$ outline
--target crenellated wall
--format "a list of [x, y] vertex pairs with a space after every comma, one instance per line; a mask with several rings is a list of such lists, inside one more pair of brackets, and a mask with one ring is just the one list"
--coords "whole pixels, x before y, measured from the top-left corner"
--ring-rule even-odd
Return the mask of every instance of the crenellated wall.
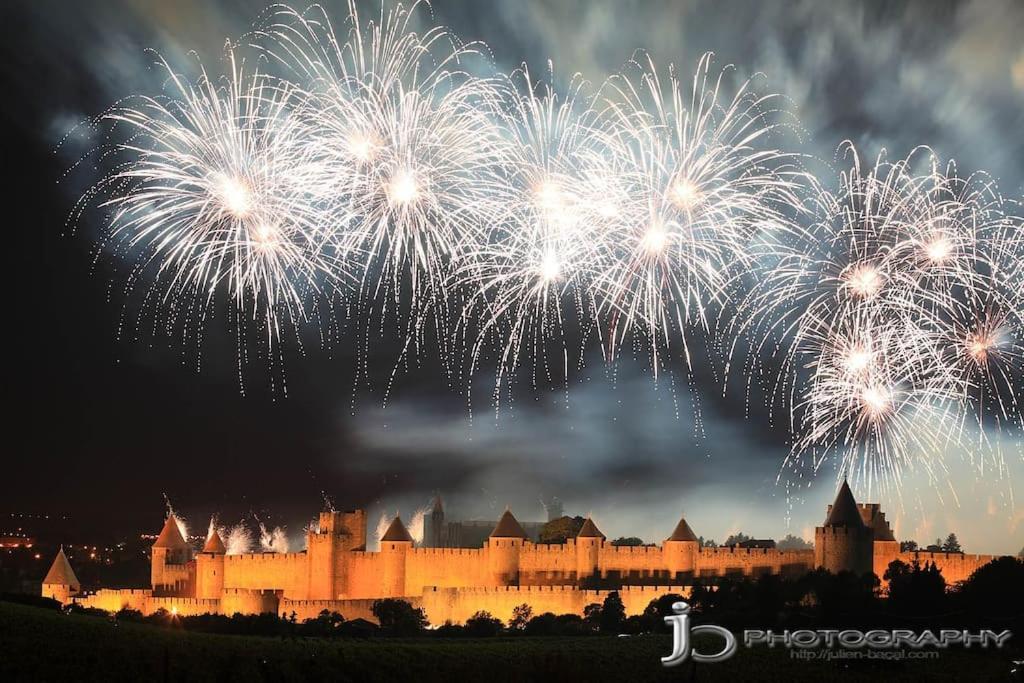
[[379, 597], [382, 586], [380, 554], [361, 551], [350, 552], [344, 560], [347, 564], [347, 585], [344, 592], [345, 598], [360, 598]]
[[308, 597], [309, 566], [306, 553], [275, 553], [266, 552], [224, 556], [223, 573], [223, 589], [278, 590], [286, 597], [299, 599]]
[[85, 607], [102, 609], [111, 612], [115, 612], [125, 609], [136, 610], [145, 613], [149, 613], [148, 603], [152, 596], [152, 589], [102, 589], [96, 592], [75, 598], [75, 602]]
[[277, 614], [279, 605], [279, 599], [277, 593], [271, 590], [255, 590], [232, 588], [226, 588], [220, 600], [220, 613], [230, 616], [237, 613], [244, 614], [257, 614], [264, 613]]
[[42, 594], [113, 612], [127, 607], [149, 614], [163, 608], [178, 614], [271, 612], [311, 619], [325, 609], [353, 618], [372, 619], [372, 604], [377, 598], [400, 597], [424, 608], [431, 623], [460, 622], [482, 609], [505, 621], [518, 604], [530, 604], [535, 615], [545, 612], [582, 614], [586, 604], [603, 601], [608, 591], [618, 586], [628, 614], [640, 613], [652, 599], [669, 592], [686, 594], [695, 579], [772, 574], [796, 577], [821, 566], [831, 571], [873, 571], [881, 579], [891, 561], [936, 563], [949, 585], [966, 579], [995, 556], [939, 552], [902, 553], [878, 504], [857, 505], [863, 524], [829, 524], [816, 529], [814, 550], [779, 550], [775, 548], [700, 547], [684, 519], [662, 546], [612, 546], [590, 521], [586, 532], [561, 544], [536, 544], [507, 528], [487, 539], [481, 548], [416, 548], [399, 522], [394, 535], [381, 543], [379, 552], [367, 552], [364, 512], [322, 512], [315, 527], [307, 533], [307, 550], [295, 553], [255, 553], [228, 556], [220, 552], [195, 553], [179, 540], [176, 548], [154, 546], [151, 572], [152, 590], [104, 590], [81, 596], [64, 584], [44, 584]]
[[916, 561], [922, 565], [933, 562], [940, 570], [947, 585], [953, 584], [968, 579], [973, 572], [999, 557], [992, 555], [966, 554], [951, 552], [940, 552], [919, 551], [900, 553], [897, 559], [907, 564], [912, 564]]
[[406, 555], [406, 563], [405, 594], [410, 595], [419, 595], [426, 586], [454, 587], [486, 586], [489, 580], [488, 549], [442, 548], [412, 548]]
[[[438, 588], [425, 590], [422, 595], [422, 605], [431, 624], [436, 626], [447, 622], [462, 623], [478, 611], [486, 611], [504, 622], [509, 620], [515, 607], [522, 604], [529, 604], [535, 616], [547, 612], [558, 614], [571, 613], [582, 615], [585, 607], [593, 603], [602, 604], [610, 591], [592, 590], [583, 590], [570, 586], [513, 586], [494, 588]], [[689, 595], [689, 588], [681, 586], [628, 586], [619, 590], [627, 615], [640, 614], [652, 600], [669, 593], [675, 593], [685, 596]]]
[[221, 613], [221, 601], [214, 599], [205, 599], [185, 597], [159, 597], [153, 596], [148, 599], [145, 604], [144, 614], [152, 614], [162, 609], [172, 614], [180, 616], [192, 616], [204, 614], [216, 614]]
[[[286, 599], [281, 601], [279, 608], [279, 615], [284, 618], [290, 618], [294, 612], [297, 622], [315, 618], [324, 611], [340, 613], [346, 620], [361, 619], [377, 623], [377, 619], [372, 612], [372, 607], [376, 599], [311, 600], [290, 600]], [[422, 607], [421, 599], [418, 595], [402, 598], [407, 601], [415, 608]]]

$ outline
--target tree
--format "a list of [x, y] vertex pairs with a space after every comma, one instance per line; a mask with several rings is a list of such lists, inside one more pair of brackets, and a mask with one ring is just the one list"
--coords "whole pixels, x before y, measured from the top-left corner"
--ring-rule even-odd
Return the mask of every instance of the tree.
[[813, 549], [813, 544], [801, 538], [788, 533], [776, 546], [778, 550], [800, 550]]
[[518, 631], [523, 631], [533, 615], [532, 607], [528, 604], [524, 603], [513, 608], [512, 617], [508, 623], [509, 630]]
[[402, 636], [415, 635], [424, 629], [429, 624], [422, 608], [413, 608], [411, 604], [404, 600], [388, 598], [374, 601], [371, 611], [378, 620], [382, 631], [389, 635]]
[[626, 616], [624, 605], [618, 591], [612, 591], [606, 597], [602, 606], [599, 622], [599, 630], [603, 633], [617, 634], [622, 632]]
[[917, 542], [912, 540], [900, 542], [900, 552], [914, 552], [918, 551], [918, 546]]
[[584, 622], [593, 630], [599, 630], [602, 611], [602, 605], [598, 603], [590, 603], [584, 607]]
[[578, 516], [574, 517], [562, 516], [544, 524], [539, 534], [539, 541], [542, 543], [565, 543], [567, 539], [576, 537], [584, 522], [584, 518]]
[[554, 635], [556, 628], [556, 614], [549, 612], [545, 612], [529, 620], [524, 629], [526, 634], [532, 636], [541, 636]]
[[737, 533], [729, 536], [726, 540], [723, 545], [728, 546], [738, 545], [741, 543], [748, 541], [753, 540], [753, 538], [741, 532]]
[[503, 626], [501, 620], [494, 617], [488, 611], [478, 611], [465, 622], [465, 630], [466, 634], [472, 637], [492, 637], [498, 635], [502, 630]]
[[645, 609], [642, 616], [642, 624], [643, 630], [651, 632], [660, 632], [668, 630], [668, 626], [664, 621], [664, 617], [674, 614], [672, 607], [676, 602], [685, 601], [683, 596], [674, 593], [670, 593], [661, 596], [651, 601]]
[[637, 537], [619, 537], [611, 542], [611, 545], [616, 546], [644, 546], [644, 541]]
[[952, 552], [963, 553], [957, 537], [956, 534], [951, 532], [942, 544], [942, 550], [948, 552]]
[[1024, 583], [1024, 562], [1008, 556], [996, 559], [975, 570], [960, 588], [959, 595], [965, 608], [987, 621], [991, 620], [1008, 621], [1016, 618], [1019, 622], [1024, 614], [1024, 591], [1019, 589]]
[[927, 563], [923, 566], [916, 562], [910, 565], [897, 560], [889, 564], [884, 576], [888, 583], [888, 603], [892, 611], [903, 616], [916, 617], [932, 616], [940, 613], [944, 608], [946, 596], [946, 584], [941, 572], [934, 563]]
[[322, 610], [317, 617], [305, 620], [299, 630], [300, 634], [321, 637], [329, 637], [337, 634], [345, 621], [344, 617], [339, 613], [326, 610]]

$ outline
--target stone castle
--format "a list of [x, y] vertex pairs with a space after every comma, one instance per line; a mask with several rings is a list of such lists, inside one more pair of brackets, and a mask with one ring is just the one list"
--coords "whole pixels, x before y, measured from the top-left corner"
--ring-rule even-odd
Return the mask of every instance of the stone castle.
[[695, 579], [776, 574], [795, 577], [819, 567], [832, 571], [873, 572], [881, 578], [890, 561], [935, 562], [949, 584], [964, 579], [995, 556], [939, 552], [902, 552], [878, 504], [858, 505], [845, 481], [821, 526], [816, 529], [814, 549], [782, 550], [772, 547], [702, 547], [685, 519], [680, 519], [672, 534], [659, 546], [612, 546], [589, 517], [575, 538], [560, 544], [533, 543], [510, 511], [503, 513], [480, 548], [416, 547], [400, 518], [393, 519], [376, 552], [366, 551], [366, 520], [364, 511], [322, 512], [316, 525], [307, 532], [307, 549], [299, 552], [227, 555], [221, 537], [212, 530], [201, 551], [195, 553], [180, 533], [176, 521], [169, 516], [152, 548], [150, 589], [106, 589], [84, 594], [62, 549], [42, 584], [43, 596], [112, 611], [128, 608], [150, 613], [163, 609], [175, 614], [271, 612], [306, 620], [325, 610], [340, 612], [344, 617], [374, 620], [371, 609], [376, 598], [401, 598], [424, 610], [431, 624], [460, 623], [481, 609], [507, 621], [516, 605], [527, 603], [536, 615], [545, 612], [582, 614], [586, 605], [602, 601], [610, 590], [619, 590], [628, 615], [640, 613], [652, 599], [669, 592], [686, 595]]

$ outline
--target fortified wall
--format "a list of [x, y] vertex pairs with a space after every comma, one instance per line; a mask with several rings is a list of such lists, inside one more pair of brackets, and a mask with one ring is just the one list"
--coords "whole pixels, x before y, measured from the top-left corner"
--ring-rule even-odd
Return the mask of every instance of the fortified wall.
[[587, 604], [602, 602], [609, 591], [618, 590], [629, 614], [641, 613], [652, 599], [669, 592], [687, 595], [694, 581], [724, 577], [799, 576], [818, 567], [833, 571], [873, 572], [881, 578], [892, 560], [937, 564], [948, 583], [962, 581], [995, 556], [924, 552], [902, 553], [878, 504], [858, 505], [845, 481], [821, 526], [816, 529], [814, 550], [780, 550], [774, 547], [703, 547], [685, 519], [680, 519], [672, 534], [659, 546], [613, 546], [589, 517], [575, 538], [559, 544], [533, 543], [510, 511], [506, 510], [480, 548], [417, 548], [400, 518], [395, 519], [381, 538], [378, 552], [366, 551], [366, 518], [363, 510], [321, 513], [316, 525], [307, 532], [307, 549], [300, 552], [227, 555], [221, 537], [212, 529], [201, 551], [195, 552], [183, 538], [174, 517], [168, 517], [152, 549], [151, 587], [146, 589], [106, 589], [84, 595], [62, 549], [43, 582], [42, 595], [110, 611], [126, 608], [150, 613], [163, 609], [176, 614], [293, 613], [300, 619], [314, 617], [325, 609], [372, 620], [372, 602], [382, 598], [402, 598], [424, 609], [431, 623], [460, 622], [482, 609], [506, 621], [515, 606], [528, 603], [536, 615], [545, 612], [582, 614]]

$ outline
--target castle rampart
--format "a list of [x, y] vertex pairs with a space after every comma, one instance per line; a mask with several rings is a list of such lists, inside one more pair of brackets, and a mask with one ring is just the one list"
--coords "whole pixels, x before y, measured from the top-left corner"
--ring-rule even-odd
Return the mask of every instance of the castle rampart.
[[81, 595], [77, 579], [61, 551], [43, 582], [43, 595], [113, 612], [125, 608], [151, 613], [161, 609], [181, 615], [207, 612], [224, 614], [268, 612], [310, 618], [327, 609], [351, 618], [372, 619], [372, 602], [382, 598], [401, 598], [424, 608], [431, 623], [460, 622], [482, 609], [505, 621], [517, 605], [529, 604], [535, 614], [546, 612], [582, 614], [586, 604], [603, 601], [609, 590], [618, 590], [629, 614], [640, 613], [651, 600], [667, 592], [686, 594], [694, 581], [730, 577], [755, 577], [766, 574], [798, 576], [819, 567], [833, 571], [873, 572], [881, 579], [892, 560], [936, 564], [949, 584], [964, 580], [995, 556], [923, 551], [902, 553], [878, 504], [857, 505], [845, 481], [822, 526], [816, 529], [814, 550], [782, 550], [772, 547], [702, 547], [684, 518], [661, 546], [613, 546], [589, 518], [575, 537], [558, 544], [533, 543], [508, 509], [481, 548], [418, 548], [398, 517], [380, 539], [380, 551], [367, 552], [364, 512], [322, 512], [315, 527], [307, 532], [307, 549], [302, 552], [227, 554], [218, 533], [213, 530], [199, 553], [185, 542], [173, 517], [168, 517], [153, 549], [150, 589], [101, 590]]

